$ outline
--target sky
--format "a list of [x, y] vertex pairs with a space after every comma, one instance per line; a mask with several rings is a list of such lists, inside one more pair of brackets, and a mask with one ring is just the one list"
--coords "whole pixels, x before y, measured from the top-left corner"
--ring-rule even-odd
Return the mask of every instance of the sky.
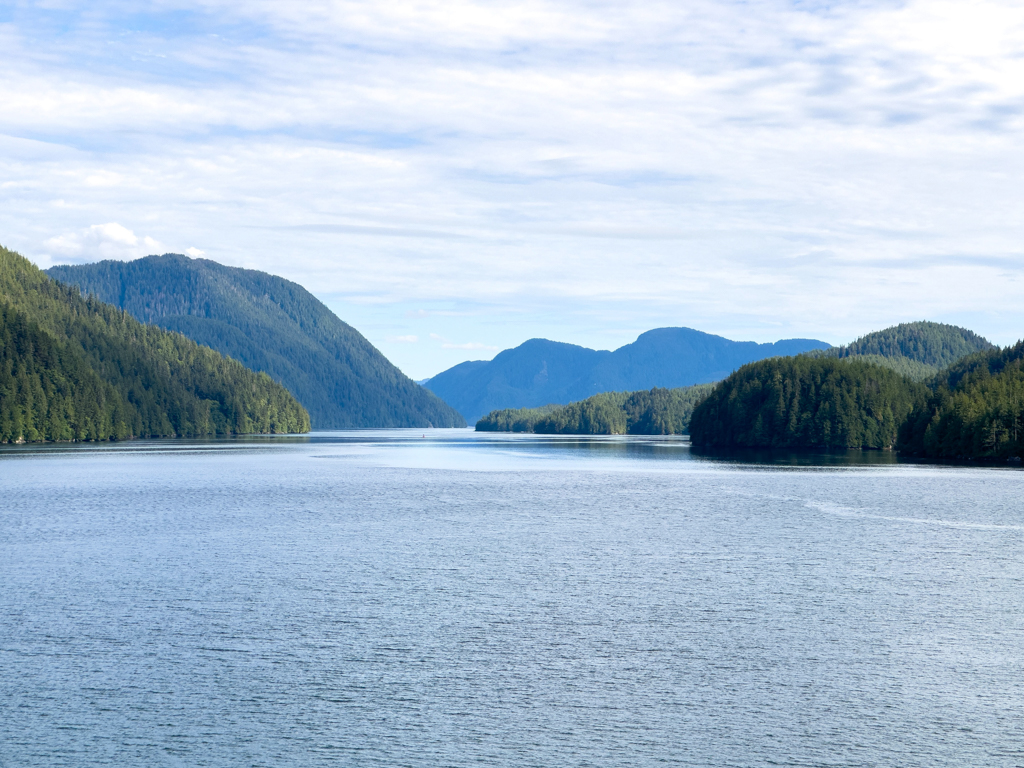
[[0, 243], [44, 266], [177, 252], [278, 274], [302, 284], [416, 380], [465, 360], [486, 358], [535, 336], [613, 350], [654, 327], [685, 326], [743, 341], [803, 337], [841, 343], [899, 322], [926, 319], [963, 325], [1004, 346], [1024, 336], [1024, 4], [1017, 2], [709, 2], [382, 1], [374, 2], [15, 2], [0, 4]]

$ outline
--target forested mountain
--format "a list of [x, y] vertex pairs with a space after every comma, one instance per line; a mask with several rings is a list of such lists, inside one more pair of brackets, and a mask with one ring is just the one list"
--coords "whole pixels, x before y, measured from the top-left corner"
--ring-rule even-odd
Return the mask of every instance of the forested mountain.
[[827, 353], [839, 358], [866, 355], [877, 355], [889, 358], [902, 357], [941, 369], [951, 365], [961, 359], [976, 352], [996, 348], [990, 342], [972, 331], [956, 326], [925, 321], [902, 324], [868, 334], [848, 345], [835, 348]]
[[848, 345], [807, 353], [813, 356], [826, 356], [842, 358], [860, 358], [892, 369], [917, 381], [928, 380], [941, 370], [962, 358], [973, 353], [995, 348], [990, 342], [973, 332], [956, 326], [925, 321], [902, 324], [868, 334]]
[[712, 393], [695, 407], [690, 424], [691, 441], [694, 446], [717, 448], [893, 448], [899, 428], [911, 413], [926, 402], [929, 389], [885, 367], [854, 358], [846, 359], [797, 356], [765, 360], [744, 366], [714, 387]]
[[309, 415], [284, 388], [264, 374], [258, 374], [178, 334], [142, 324], [124, 312], [95, 298], [83, 298], [77, 289], [57, 283], [19, 254], [0, 248], [0, 441], [58, 439], [100, 440], [114, 438], [165, 436], [198, 436], [239, 433], [301, 432], [309, 430]]
[[322, 429], [369, 427], [443, 427], [466, 426], [460, 414], [404, 375], [357, 331], [339, 319], [301, 285], [262, 272], [224, 266], [208, 260], [169, 254], [128, 262], [106, 261], [88, 265], [53, 267], [49, 275], [126, 310], [137, 319], [176, 331], [268, 375], [285, 385], [308, 410], [314, 427]]
[[[1020, 460], [1024, 450], [1024, 341], [1001, 351], [968, 331], [959, 335], [973, 346], [988, 347], [957, 360], [922, 384], [870, 361], [873, 355], [778, 358], [745, 366], [715, 387], [712, 393], [695, 408], [690, 427], [692, 444], [703, 447], [836, 448], [894, 448], [907, 455], [951, 459]], [[949, 360], [965, 348], [949, 342], [950, 335], [939, 345], [920, 344], [909, 352], [931, 362]], [[893, 344], [880, 347], [898, 360], [910, 360], [901, 354], [907, 347]], [[875, 335], [892, 341], [894, 333]]]
[[964, 359], [941, 373], [933, 382], [933, 392], [926, 403], [917, 406], [900, 431], [898, 447], [901, 452], [935, 458], [1006, 459], [1024, 457], [1024, 341], [1006, 349], [981, 352]]
[[653, 435], [684, 434], [687, 430], [694, 406], [711, 391], [713, 385], [705, 384], [676, 389], [654, 388], [648, 391], [603, 393], [563, 406], [550, 405], [539, 409], [509, 409], [493, 411], [475, 424], [477, 431], [531, 432], [545, 434], [636, 434]]
[[661, 328], [644, 333], [637, 340], [614, 351], [602, 351], [541, 339], [533, 339], [513, 349], [503, 351], [490, 361], [476, 361], [460, 364], [428, 380], [425, 385], [457, 409], [471, 422], [494, 410], [539, 407], [549, 403], [563, 404], [581, 400], [601, 392], [648, 390], [652, 388], [675, 388], [716, 381], [745, 363], [777, 355], [790, 355], [830, 346], [824, 342], [804, 339], [792, 339], [769, 344], [738, 342], [687, 328]]

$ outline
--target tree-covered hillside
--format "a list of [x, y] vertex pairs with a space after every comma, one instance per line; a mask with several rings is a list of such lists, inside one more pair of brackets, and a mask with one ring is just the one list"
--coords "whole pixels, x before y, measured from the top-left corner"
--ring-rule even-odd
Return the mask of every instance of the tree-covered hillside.
[[53, 267], [48, 274], [129, 312], [133, 317], [185, 335], [283, 383], [308, 410], [315, 428], [466, 426], [464, 420], [454, 409], [404, 375], [357, 331], [337, 318], [330, 310], [300, 285], [263, 272], [229, 267], [207, 260], [169, 254], [127, 262], [107, 261], [89, 265]]
[[308, 432], [309, 415], [285, 389], [264, 374], [258, 374], [178, 334], [142, 324], [119, 309], [92, 298], [83, 298], [77, 289], [56, 282], [18, 254], [0, 247], [0, 337], [4, 343], [0, 360], [0, 440], [89, 439], [164, 436], [197, 436], [238, 433]]
[[538, 409], [497, 409], [476, 423], [477, 431], [531, 432], [545, 434], [633, 434], [660, 435], [685, 433], [695, 404], [712, 390], [711, 385], [697, 385], [690, 387], [673, 389], [655, 388], [648, 391], [602, 393], [581, 401], [562, 406], [551, 405]]
[[0, 442], [55, 440], [91, 440], [127, 436], [134, 417], [118, 391], [95, 373], [80, 353], [57, 342], [23, 314], [4, 304], [0, 304]]
[[978, 353], [962, 360], [942, 373], [932, 382], [933, 392], [925, 403], [918, 404], [900, 431], [898, 447], [901, 452], [933, 458], [960, 459], [1006, 459], [1024, 457], [1024, 341], [1003, 350], [992, 350]]
[[865, 335], [850, 344], [826, 350], [823, 354], [840, 358], [870, 355], [876, 355], [892, 359], [904, 358], [933, 367], [936, 371], [951, 365], [962, 358], [973, 353], [995, 348], [990, 342], [972, 331], [956, 326], [926, 321], [901, 324]]
[[912, 411], [927, 400], [928, 388], [887, 368], [857, 359], [817, 358], [798, 356], [765, 360], [744, 366], [715, 387], [711, 394], [695, 407], [690, 424], [691, 441], [695, 446], [715, 448], [893, 448], [898, 430]]
[[931, 379], [939, 372], [939, 368], [901, 355], [892, 357], [876, 354], [868, 354], [842, 357], [846, 360], [858, 360], [887, 368], [916, 382], [925, 382]]
[[[1024, 452], [1024, 341], [1000, 351], [970, 331], [934, 324], [913, 324], [873, 335], [879, 344], [844, 347], [869, 351], [840, 357], [804, 355], [794, 358], [779, 358], [746, 366], [715, 387], [714, 392], [695, 409], [690, 425], [691, 439], [696, 446], [730, 448], [760, 447], [805, 448], [895, 448], [903, 454], [939, 459], [1019, 460]], [[908, 361], [925, 365], [954, 359], [953, 363], [921, 384], [888, 368], [904, 366]], [[971, 346], [983, 349], [957, 359], [958, 354]], [[879, 359], [873, 349], [893, 356]], [[912, 361], [905, 352], [922, 359]]]

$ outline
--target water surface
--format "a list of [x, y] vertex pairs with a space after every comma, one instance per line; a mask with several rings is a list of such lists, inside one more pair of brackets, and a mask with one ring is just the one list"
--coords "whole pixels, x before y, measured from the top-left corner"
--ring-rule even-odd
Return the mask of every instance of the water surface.
[[770, 463], [695, 456], [681, 439], [555, 438], [451, 431], [319, 433], [307, 438], [9, 447], [0, 457], [0, 766], [891, 766], [1016, 766], [1024, 764], [1024, 474], [1020, 470], [899, 464], [888, 454], [786, 458]]

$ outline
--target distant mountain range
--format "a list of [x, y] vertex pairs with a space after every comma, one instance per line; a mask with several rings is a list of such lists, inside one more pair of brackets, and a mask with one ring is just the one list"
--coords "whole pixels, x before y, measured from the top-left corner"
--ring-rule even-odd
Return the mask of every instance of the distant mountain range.
[[534, 408], [549, 404], [564, 404], [581, 400], [602, 392], [643, 390], [656, 387], [675, 388], [721, 380], [741, 365], [768, 357], [828, 349], [830, 345], [822, 341], [807, 339], [790, 339], [771, 343], [739, 342], [688, 328], [660, 328], [643, 333], [637, 340], [614, 351], [594, 350], [580, 346], [541, 339], [532, 339], [513, 349], [503, 351], [490, 361], [469, 361], [453, 367], [426, 381], [424, 385], [456, 409], [472, 424], [492, 410], [515, 408]]
[[[1019, 345], [1009, 357], [1000, 358], [997, 349], [981, 336], [957, 326], [915, 321], [865, 335], [851, 344], [755, 362], [740, 369], [721, 382], [680, 388], [632, 392], [606, 392], [562, 406], [494, 410], [475, 423], [477, 431], [529, 432], [563, 434], [679, 434], [687, 431], [693, 414], [699, 412], [695, 443], [765, 447], [773, 444], [809, 447], [892, 447], [899, 427], [926, 393], [925, 380], [934, 388], [953, 388], [957, 381], [955, 371], [981, 371], [980, 361], [989, 360], [987, 371], [1000, 371], [1024, 358], [1024, 345]], [[1002, 418], [1019, 427], [1018, 414], [1024, 401], [1010, 386], [1001, 393], [989, 389], [983, 394], [1016, 402], [1016, 410], [1002, 406]], [[959, 433], [946, 441], [954, 455], [965, 450]], [[1024, 428], [1004, 428], [1005, 436], [1024, 434]], [[783, 414], [785, 408], [796, 409], [796, 416]], [[921, 437], [913, 452], [923, 452]], [[930, 413], [925, 409], [922, 417], [927, 423]], [[975, 377], [983, 383], [984, 371]], [[985, 455], [980, 447], [970, 450]], [[919, 429], [932, 429], [929, 422]]]
[[308, 411], [314, 429], [378, 427], [465, 427], [463, 417], [434, 394], [409, 379], [356, 330], [336, 317], [329, 309], [299, 284], [258, 271], [229, 267], [207, 260], [166, 253], [129, 262], [109, 261], [77, 266], [56, 266], [47, 271], [51, 277], [125, 310], [138, 320], [178, 332], [282, 383]]

